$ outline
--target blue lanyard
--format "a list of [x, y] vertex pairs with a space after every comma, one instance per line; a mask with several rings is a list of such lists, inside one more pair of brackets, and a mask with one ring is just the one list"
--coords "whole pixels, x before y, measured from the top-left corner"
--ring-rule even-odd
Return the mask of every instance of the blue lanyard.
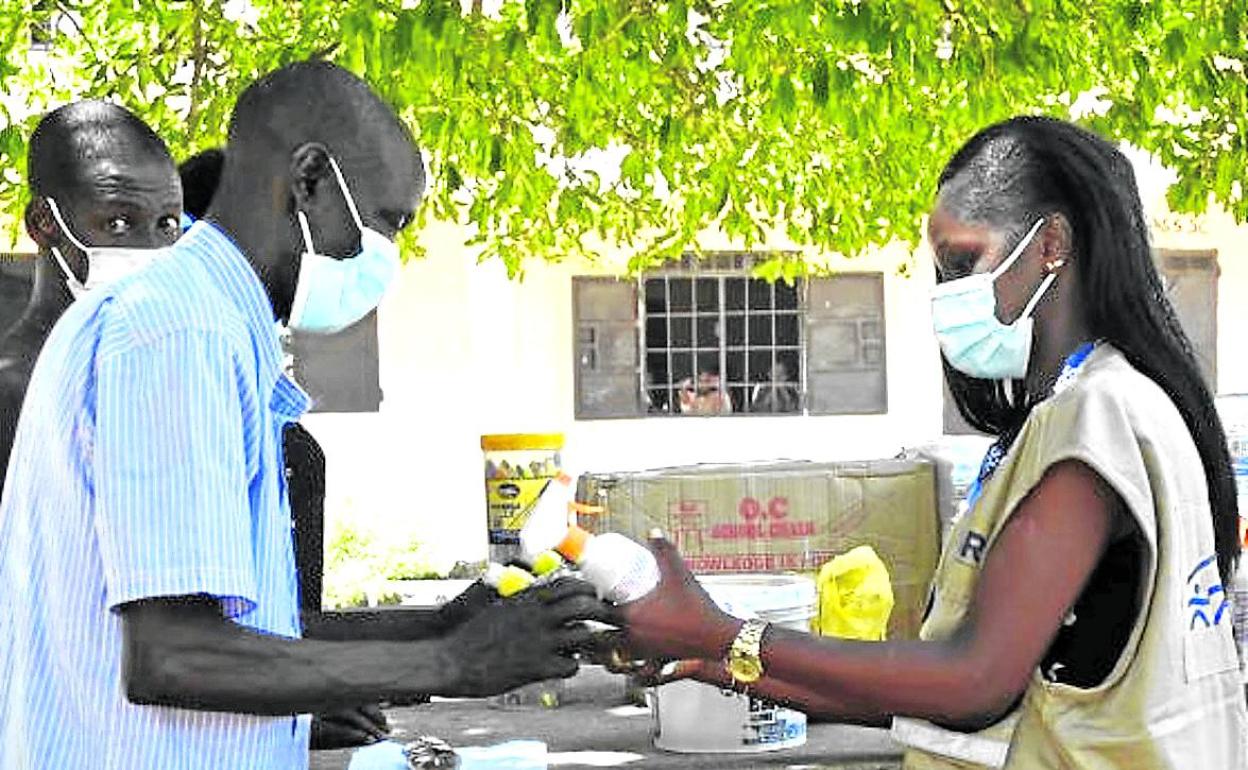
[[[974, 507], [982, 493], [983, 486], [993, 475], [1004, 458], [1008, 449], [999, 438], [989, 448], [982, 462], [977, 476], [968, 489], [966, 500], [968, 511]], [[1086, 342], [1070, 354], [1067, 358], [1058, 377], [1058, 382], [1068, 379], [1085, 361], [1095, 348], [1095, 342]]]

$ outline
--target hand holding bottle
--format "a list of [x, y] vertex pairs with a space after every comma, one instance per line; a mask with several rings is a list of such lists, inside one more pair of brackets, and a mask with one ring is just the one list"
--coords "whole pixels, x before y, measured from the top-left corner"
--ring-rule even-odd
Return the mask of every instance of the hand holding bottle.
[[581, 623], [587, 620], [609, 622], [614, 614], [611, 608], [596, 599], [592, 585], [573, 578], [562, 578], [548, 585], [532, 587], [508, 599], [496, 601], [481, 609], [454, 629], [445, 640], [445, 665], [455, 672], [455, 684], [445, 696], [483, 697], [498, 694], [535, 681], [572, 676], [579, 669], [575, 654], [590, 645], [594, 634]]
[[551, 549], [576, 566], [583, 577], [597, 588], [599, 596], [615, 604], [624, 604], [638, 599], [658, 585], [659, 572], [653, 556], [645, 547], [618, 533], [592, 534], [572, 522], [569, 513], [572, 495], [569, 478], [561, 477], [550, 481], [520, 534], [522, 552], [530, 564], [535, 564]]
[[627, 632], [629, 651], [634, 656], [664, 660], [722, 658], [740, 626], [740, 621], [724, 613], [714, 602], [688, 569], [676, 548], [660, 534], [650, 539], [649, 549], [660, 577], [655, 588], [639, 599], [617, 608]]

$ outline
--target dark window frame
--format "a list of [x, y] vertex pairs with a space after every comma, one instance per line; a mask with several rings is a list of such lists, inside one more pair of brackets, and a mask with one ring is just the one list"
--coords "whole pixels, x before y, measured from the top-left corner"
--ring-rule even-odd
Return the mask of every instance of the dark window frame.
[[[571, 302], [573, 306], [574, 416], [576, 420], [707, 416], [711, 417], [887, 415], [888, 409], [886, 290], [882, 270], [842, 271], [796, 281], [794, 316], [797, 323], [796, 345], [776, 345], [776, 320], [789, 313], [786, 307], [777, 311], [774, 285], [770, 294], [771, 342], [755, 351], [747, 345], [732, 346], [728, 324], [727, 280], [752, 279], [755, 260], [775, 258], [776, 253], [731, 251], [686, 255], [679, 261], [630, 279], [607, 276], [574, 276]], [[798, 393], [798, 409], [791, 411], [750, 411], [739, 408], [753, 402], [759, 386], [765, 387], [770, 380], [750, 382], [748, 362], [740, 362], [738, 380], [731, 373], [721, 377], [721, 385], [741, 391], [732, 411], [702, 415], [682, 413], [676, 403], [678, 392], [671, 353], [670, 323], [673, 316], [690, 315], [688, 352], [694, 373], [698, 356], [696, 285], [697, 280], [715, 279], [719, 322], [714, 349], [701, 352], [716, 355], [721, 376], [728, 372], [728, 350], [737, 353], [769, 353], [769, 372], [783, 352], [797, 356], [792, 379]], [[852, 384], [856, 377], [863, 384], [862, 394], [850, 408], [839, 408], [838, 394], [831, 390], [816, 399], [811, 379], [812, 323], [822, 330], [835, 325], [853, 325], [854, 361], [841, 370], [827, 364], [830, 348], [823, 342], [824, 367], [818, 370], [826, 389], [846, 385], [829, 383], [839, 373]], [[691, 280], [690, 311], [671, 311], [670, 294], [665, 293], [665, 310], [657, 314], [647, 312], [646, 282], [659, 278]], [[623, 330], [620, 309], [587, 311], [584, 286], [610, 284], [621, 293], [611, 301], [623, 307], [625, 286], [630, 290], [632, 348], [618, 339]], [[864, 295], [863, 286], [835, 286], [839, 279], [868, 280], [867, 300], [839, 315], [835, 308], [818, 312], [809, 302], [810, 286], [817, 285], [824, 296]], [[614, 347], [618, 354], [607, 372], [595, 355], [601, 337], [609, 334], [608, 326], [615, 330]], [[663, 385], [657, 389], [648, 382], [649, 354], [666, 354], [667, 369]], [[667, 323], [662, 346], [647, 345], [647, 323], [661, 317]], [[666, 410], [652, 408], [651, 392], [667, 391]], [[626, 372], [631, 378], [636, 398], [625, 398], [620, 384]], [[632, 359], [629, 366], [619, 362], [618, 351], [627, 347]], [[749, 324], [748, 300], [740, 315], [743, 327]], [[602, 406], [614, 396], [615, 409]], [[611, 385], [601, 389], [602, 382], [614, 382], [614, 394]], [[670, 282], [664, 281], [665, 292], [670, 292]], [[595, 382], [601, 390], [590, 390]]]
[[1211, 295], [1208, 303], [1201, 303], [1202, 308], [1207, 306], [1208, 339], [1199, 339], [1198, 328], [1193, 328], [1193, 319], [1183, 317], [1183, 309], [1176, 302], [1175, 309], [1193, 347], [1211, 392], [1217, 393], [1218, 313], [1219, 287], [1221, 272], [1219, 253], [1216, 249], [1195, 249], [1159, 248], [1154, 251], [1155, 261], [1162, 276], [1167, 295], [1174, 302], [1175, 282], [1171, 279], [1181, 272], [1197, 272], [1208, 273], [1211, 278]]

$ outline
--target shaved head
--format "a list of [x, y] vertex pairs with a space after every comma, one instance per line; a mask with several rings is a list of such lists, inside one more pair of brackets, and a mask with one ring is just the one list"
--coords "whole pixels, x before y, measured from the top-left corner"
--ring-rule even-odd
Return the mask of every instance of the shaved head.
[[[172, 244], [179, 234], [178, 221], [181, 209], [181, 187], [172, 158], [165, 144], [142, 120], [118, 105], [94, 99], [67, 104], [48, 113], [38, 124], [28, 146], [28, 169], [32, 201], [26, 212], [27, 231], [43, 253], [57, 247], [70, 268], [80, 279], [87, 274], [86, 258], [66, 232], [72, 233], [76, 241], [94, 246], [157, 248]], [[50, 201], [55, 200], [65, 226], [54, 218]]]
[[[230, 155], [249, 164], [265, 160], [286, 162], [298, 146], [308, 143], [323, 144], [342, 166], [349, 178], [380, 172], [412, 178], [417, 186], [417, 193], [424, 192], [425, 172], [409, 130], [363, 80], [338, 66], [323, 61], [311, 61], [292, 64], [268, 74], [246, 89], [237, 102], [229, 128]], [[397, 143], [408, 147], [403, 168], [386, 167], [379, 148]]]
[[172, 158], [164, 142], [141, 120], [119, 105], [97, 100], [85, 100], [66, 105], [49, 112], [38, 124], [30, 139], [28, 151], [28, 169], [31, 191], [37, 196], [65, 199], [78, 195], [83, 185], [89, 183], [90, 169], [101, 160], [123, 166], [154, 161], [172, 164]]

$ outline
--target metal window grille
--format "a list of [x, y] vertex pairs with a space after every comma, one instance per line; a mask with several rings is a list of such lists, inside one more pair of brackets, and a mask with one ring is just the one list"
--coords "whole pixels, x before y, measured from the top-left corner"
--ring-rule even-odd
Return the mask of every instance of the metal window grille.
[[887, 392], [883, 274], [876, 272], [849, 272], [774, 285], [750, 276], [754, 259], [773, 257], [738, 251], [692, 256], [635, 280], [578, 277], [573, 280], [573, 300], [576, 419], [595, 419], [688, 414], [879, 414], [887, 412]]
[[694, 270], [676, 269], [646, 276], [641, 280], [640, 314], [643, 320], [641, 386], [649, 414], [700, 414], [803, 413], [806, 400], [804, 338], [804, 283], [772, 283], [743, 274], [748, 265], [748, 255], [730, 254], [703, 258]]

